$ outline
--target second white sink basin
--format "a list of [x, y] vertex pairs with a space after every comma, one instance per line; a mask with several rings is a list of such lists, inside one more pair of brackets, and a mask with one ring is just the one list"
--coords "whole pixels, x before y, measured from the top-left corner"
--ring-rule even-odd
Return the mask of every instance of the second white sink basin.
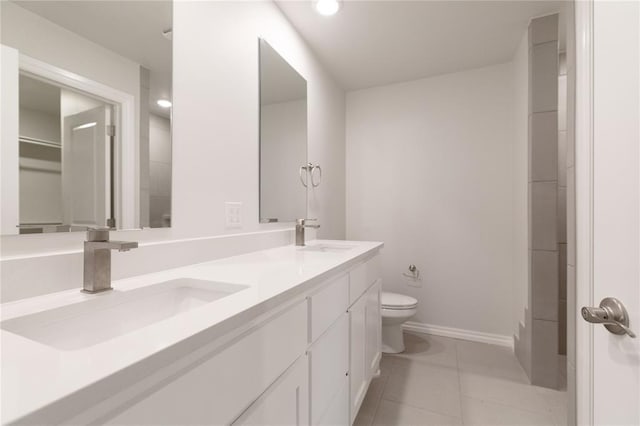
[[89, 300], [42, 312], [4, 321], [0, 324], [2, 329], [62, 350], [77, 350], [97, 344], [131, 332], [223, 298], [249, 287], [244, 285], [209, 281], [190, 278], [180, 278], [124, 292], [116, 290], [97, 296]]

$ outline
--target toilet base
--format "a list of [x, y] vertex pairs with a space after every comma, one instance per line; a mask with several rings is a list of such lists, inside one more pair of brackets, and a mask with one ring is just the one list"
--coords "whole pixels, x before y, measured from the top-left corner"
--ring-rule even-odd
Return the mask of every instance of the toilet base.
[[383, 353], [397, 354], [398, 353], [404, 352], [405, 349], [403, 332], [402, 327], [402, 323], [388, 324], [384, 324], [383, 320], [382, 331], [382, 345], [381, 349]]

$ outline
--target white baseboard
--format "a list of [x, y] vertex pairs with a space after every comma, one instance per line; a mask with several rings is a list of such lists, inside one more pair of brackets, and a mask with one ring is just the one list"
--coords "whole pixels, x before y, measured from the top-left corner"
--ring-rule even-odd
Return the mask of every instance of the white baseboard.
[[493, 334], [469, 330], [452, 328], [409, 321], [403, 324], [403, 329], [409, 331], [434, 335], [458, 339], [503, 346], [508, 347], [513, 350], [514, 343], [513, 336]]

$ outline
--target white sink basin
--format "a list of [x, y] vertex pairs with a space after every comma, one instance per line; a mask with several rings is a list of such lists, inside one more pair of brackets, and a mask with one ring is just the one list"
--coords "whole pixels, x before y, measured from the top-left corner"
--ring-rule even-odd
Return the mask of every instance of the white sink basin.
[[347, 251], [352, 249], [356, 246], [345, 244], [332, 244], [320, 243], [318, 244], [308, 245], [301, 248], [301, 250], [306, 251], [326, 252], [339, 253]]
[[116, 290], [96, 296], [89, 300], [46, 311], [9, 320], [2, 321], [1, 328], [29, 339], [63, 350], [77, 350], [97, 344], [134, 331], [223, 298], [244, 289], [249, 286], [187, 278], [180, 278], [124, 292]]

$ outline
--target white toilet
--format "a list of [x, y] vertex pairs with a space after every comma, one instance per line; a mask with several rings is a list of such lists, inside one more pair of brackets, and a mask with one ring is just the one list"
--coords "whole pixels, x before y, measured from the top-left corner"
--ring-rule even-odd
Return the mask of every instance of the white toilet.
[[405, 350], [402, 328], [403, 323], [416, 314], [418, 301], [412, 297], [400, 294], [388, 292], [381, 292], [381, 299], [382, 331], [382, 353], [399, 353]]

